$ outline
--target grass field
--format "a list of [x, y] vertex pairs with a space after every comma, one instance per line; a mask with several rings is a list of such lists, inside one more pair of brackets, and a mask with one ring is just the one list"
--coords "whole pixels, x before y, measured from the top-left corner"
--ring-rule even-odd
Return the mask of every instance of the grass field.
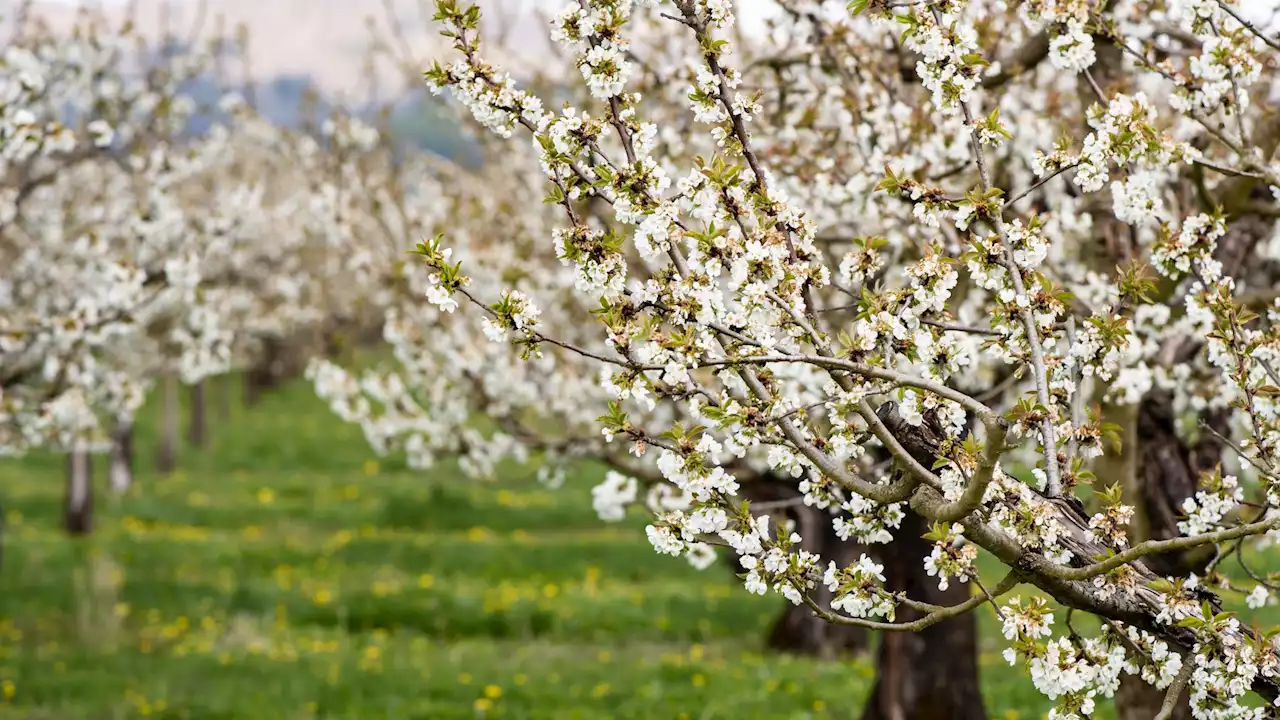
[[[447, 466], [426, 474], [372, 461], [358, 430], [339, 423], [300, 385], [271, 396], [251, 410], [236, 408], [229, 424], [213, 423], [208, 449], [182, 455], [183, 471], [163, 479], [150, 472], [154, 427], [144, 416], [139, 432], [139, 481], [127, 498], [112, 497], [99, 481], [97, 529], [89, 539], [69, 540], [60, 530], [62, 475], [59, 459], [35, 457], [0, 465], [0, 495], [9, 521], [0, 584], [0, 719], [87, 720], [140, 717], [209, 719], [400, 718], [856, 718], [873, 678], [870, 660], [823, 662], [761, 654], [759, 643], [780, 602], [748, 595], [722, 566], [699, 572], [649, 549], [639, 512], [620, 525], [605, 525], [595, 518], [587, 489], [600, 473], [587, 467], [557, 492], [538, 487], [527, 470], [513, 469], [500, 484], [474, 484]], [[1026, 680], [999, 661], [998, 633], [985, 632], [983, 662], [988, 708], [994, 718], [1041, 718], [1046, 707]], [[990, 608], [984, 608], [981, 621], [992, 631]]]

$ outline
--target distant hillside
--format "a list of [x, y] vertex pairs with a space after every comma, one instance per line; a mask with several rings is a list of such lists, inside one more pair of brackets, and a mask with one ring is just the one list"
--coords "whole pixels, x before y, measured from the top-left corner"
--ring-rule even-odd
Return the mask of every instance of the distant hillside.
[[[322, 111], [333, 103], [370, 112], [375, 106], [392, 100], [397, 108], [391, 127], [411, 145], [452, 158], [475, 158], [475, 148], [440, 111], [438, 100], [426, 94], [419, 72], [448, 50], [431, 21], [433, 0], [203, 0], [86, 0], [35, 0], [32, 14], [57, 31], [72, 27], [81, 6], [118, 28], [130, 14], [141, 34], [152, 41], [168, 35], [197, 41], [211, 37], [221, 28], [226, 35], [242, 24], [249, 30], [249, 68], [233, 64], [226, 70], [238, 85], [250, 77], [258, 110], [274, 122], [291, 127], [302, 121], [300, 100], [309, 88], [320, 92]], [[564, 0], [477, 0], [485, 12], [488, 57], [518, 74], [520, 67], [548, 67], [547, 8], [558, 9]], [[398, 68], [385, 58], [370, 67], [370, 48], [378, 37], [396, 47], [395, 54], [408, 66]], [[772, 0], [738, 0], [746, 25], [757, 25]], [[212, 102], [218, 93], [213, 78], [202, 78], [183, 89], [198, 100]], [[5, 37], [16, 10], [26, 4], [21, 0], [0, 0], [0, 37]], [[210, 115], [197, 118], [190, 130], [203, 132], [217, 117]]]
[[[444, 111], [442, 100], [423, 91], [407, 91], [391, 103], [390, 131], [405, 149], [431, 152], [468, 165], [479, 162], [478, 152], [474, 142], [462, 134], [457, 122]], [[322, 93], [310, 77], [299, 75], [282, 75], [254, 85], [251, 92], [255, 106], [262, 115], [273, 123], [285, 127], [296, 127], [305, 122], [317, 125], [332, 111], [335, 104]], [[214, 108], [222, 91], [211, 77], [201, 77], [182, 88], [182, 92], [207, 108]], [[188, 132], [199, 135], [221, 119], [216, 111], [207, 111], [196, 116], [188, 127]], [[384, 103], [347, 106], [358, 116], [370, 121], [375, 120]], [[314, 108], [314, 115], [308, 119], [304, 114], [309, 105]], [[311, 92], [317, 96], [311, 103], [305, 102]], [[248, 97], [247, 88], [239, 88]]]
[[[370, 120], [388, 102], [395, 108], [391, 119], [392, 132], [409, 148], [430, 151], [468, 164], [478, 160], [475, 145], [442, 110], [441, 100], [428, 94], [416, 76], [411, 84], [388, 63], [380, 65], [371, 83], [365, 58], [373, 34], [362, 20], [379, 3], [326, 0], [210, 0], [208, 6], [225, 15], [227, 27], [247, 18], [251, 28], [249, 84], [242, 68], [228, 68], [228, 83], [247, 95], [251, 93], [256, 107], [270, 122], [294, 128], [304, 121], [305, 97], [310, 93], [317, 95], [315, 124], [339, 104]], [[212, 11], [199, 26], [194, 3], [176, 2], [165, 34], [161, 0], [139, 0], [135, 16], [140, 33], [154, 41], [170, 33], [183, 39], [167, 43], [162, 52], [180, 52], [193, 37], [192, 28], [199, 28], [194, 39], [211, 35], [218, 22]], [[201, 134], [220, 118], [214, 108], [221, 93], [220, 85], [211, 74], [187, 83], [180, 90], [209, 110], [197, 115], [187, 129], [191, 134]], [[407, 54], [420, 58], [424, 68], [429, 57], [445, 50], [426, 22], [421, 22], [416, 12], [399, 15]], [[45, 1], [34, 5], [35, 16], [57, 31], [66, 30], [75, 23], [78, 6]], [[127, 16], [124, 7], [89, 6], [112, 27], [118, 27]], [[21, 2], [15, 0], [0, 0], [0, 32], [7, 31]], [[386, 11], [375, 12], [377, 24], [387, 27]], [[356, 5], [367, 9], [356, 13]]]
[[[402, 39], [393, 41], [400, 53], [407, 54], [415, 68], [425, 68], [430, 60], [443, 54], [447, 49], [430, 21], [432, 0], [204, 0], [134, 0], [136, 25], [144, 36], [153, 39], [162, 36], [165, 25], [181, 37], [190, 38], [192, 28], [198, 28], [197, 38], [208, 38], [220, 27], [231, 33], [241, 23], [249, 29], [249, 53], [252, 75], [259, 80], [281, 77], [309, 77], [327, 96], [353, 103], [366, 102], [373, 89], [393, 98], [406, 88], [405, 75], [387, 62], [377, 64], [371, 81], [366, 60], [375, 35], [390, 39], [389, 29], [398, 27]], [[505, 32], [509, 52], [524, 57], [541, 55], [546, 46], [546, 27], [532, 10], [537, 0], [480, 0], [490, 32]], [[33, 13], [57, 29], [69, 28], [74, 23], [78, 4], [70, 0], [36, 0]], [[117, 2], [105, 3], [88, 1], [84, 5], [117, 27], [126, 18], [128, 5]], [[5, 24], [24, 3], [19, 0], [0, 0], [0, 12]], [[493, 59], [505, 62], [516, 58], [492, 48]]]

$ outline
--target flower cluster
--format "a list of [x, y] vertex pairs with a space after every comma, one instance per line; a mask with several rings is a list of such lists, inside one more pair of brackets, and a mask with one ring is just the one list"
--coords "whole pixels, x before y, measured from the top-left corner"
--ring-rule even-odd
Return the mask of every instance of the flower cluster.
[[1054, 164], [1058, 166], [1073, 164], [1077, 166], [1075, 182], [1085, 193], [1100, 190], [1108, 179], [1110, 165], [1160, 167], [1195, 158], [1196, 151], [1185, 143], [1178, 142], [1153, 124], [1157, 117], [1157, 111], [1143, 92], [1132, 95], [1116, 94], [1104, 107], [1096, 106], [1090, 110], [1088, 122], [1093, 131], [1086, 137], [1080, 155], [1064, 163], [1060, 160], [1051, 164], [1048, 156], [1038, 156], [1037, 161], [1038, 174], [1046, 174]]
[[592, 489], [593, 507], [603, 521], [617, 521], [623, 519], [627, 506], [635, 502], [637, 496], [638, 484], [635, 478], [628, 477], [614, 471], [610, 471], [606, 475], [604, 481]]
[[963, 526], [953, 523], [949, 528], [938, 528], [931, 534], [934, 544], [931, 553], [925, 560], [925, 568], [929, 576], [937, 576], [940, 590], [947, 590], [951, 578], [955, 578], [962, 583], [967, 583], [971, 577], [976, 577], [977, 573], [974, 564], [977, 558], [977, 547], [963, 541]]

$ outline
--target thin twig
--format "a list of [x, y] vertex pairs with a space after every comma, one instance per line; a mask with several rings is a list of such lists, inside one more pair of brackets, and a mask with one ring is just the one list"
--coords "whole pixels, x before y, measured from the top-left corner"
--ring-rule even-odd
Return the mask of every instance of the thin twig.
[[1273, 49], [1280, 50], [1280, 42], [1269, 37], [1253, 24], [1241, 16], [1227, 3], [1219, 0], [1218, 4], [1225, 12], [1242, 25], [1249, 31]]
[[1007, 209], [1019, 201], [1023, 199], [1044, 185], [1060, 175], [1068, 171], [1077, 167], [1079, 162], [1066, 165], [1053, 172], [1003, 204], [1003, 208]]
[[992, 606], [997, 616], [1002, 622], [1006, 619], [1003, 611], [997, 603], [995, 598], [983, 585], [976, 576], [972, 580]]
[[982, 328], [955, 323], [925, 319], [920, 319], [922, 324], [934, 327], [951, 332], [957, 332], [993, 336], [1003, 336], [1007, 334], [1000, 331]]
[[1168, 688], [1160, 710], [1153, 720], [1171, 720], [1183, 691], [1187, 685], [1193, 671], [1197, 666], [1195, 662], [1184, 656], [1181, 669]]

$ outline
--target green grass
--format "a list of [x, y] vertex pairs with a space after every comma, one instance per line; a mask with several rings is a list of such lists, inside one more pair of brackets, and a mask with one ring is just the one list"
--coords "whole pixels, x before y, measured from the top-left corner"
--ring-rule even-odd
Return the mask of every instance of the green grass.
[[[701, 573], [649, 549], [639, 513], [615, 526], [596, 520], [587, 490], [600, 471], [585, 467], [558, 492], [540, 488], [525, 469], [513, 469], [497, 484], [468, 482], [451, 466], [417, 474], [392, 461], [374, 463], [358, 429], [341, 424], [299, 384], [269, 397], [252, 410], [236, 407], [228, 423], [211, 418], [211, 442], [205, 450], [184, 452], [181, 472], [163, 478], [149, 471], [154, 445], [154, 412], [148, 408], [138, 428], [139, 482], [127, 497], [113, 497], [99, 482], [96, 531], [87, 539], [71, 540], [60, 532], [61, 460], [39, 456], [0, 465], [0, 496], [9, 520], [0, 583], [0, 719], [88, 720], [137, 717], [219, 719], [388, 718], [857, 718], [874, 676], [869, 658], [827, 662], [763, 654], [759, 642], [780, 607], [778, 599], [750, 596], [722, 566]], [[1041, 717], [1047, 706], [1023, 677], [1003, 664], [990, 608], [983, 608], [983, 679], [989, 711], [996, 718]]]

